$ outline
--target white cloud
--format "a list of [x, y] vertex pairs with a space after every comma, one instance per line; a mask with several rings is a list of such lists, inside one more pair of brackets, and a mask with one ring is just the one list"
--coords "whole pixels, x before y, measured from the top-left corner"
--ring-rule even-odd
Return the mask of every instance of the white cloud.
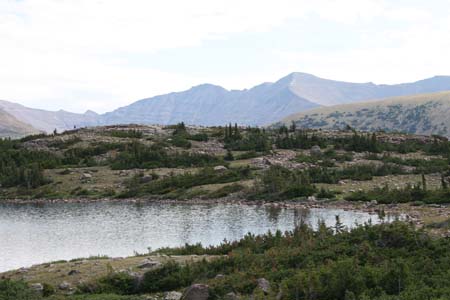
[[[214, 82], [230, 88], [241, 88], [280, 76], [292, 71], [306, 71], [339, 79], [394, 81], [440, 72], [445, 73], [450, 67], [447, 56], [450, 48], [446, 39], [450, 25], [441, 19], [434, 20], [431, 11], [411, 6], [406, 8], [395, 4], [393, 0], [277, 0], [194, 0], [190, 1], [176, 0], [157, 1], [147, 0], [1, 0], [0, 5], [0, 98], [19, 101], [28, 105], [50, 108], [61, 108], [82, 111], [89, 108], [101, 111], [109, 110], [137, 99], [171, 91], [184, 89], [202, 82]], [[206, 78], [200, 78], [188, 72], [151, 69], [143, 66], [129, 65], [123, 57], [138, 55], [149, 57], [155, 53], [169, 49], [180, 51], [187, 47], [200, 47], [208, 40], [221, 39], [226, 41], [232, 35], [247, 32], [261, 32], [270, 36], [272, 30], [286, 25], [289, 20], [301, 18], [325, 20], [356, 27], [380, 20], [380, 31], [376, 37], [381, 43], [378, 47], [367, 48], [364, 44], [350, 51], [291, 51], [273, 49], [281, 54], [278, 62], [272, 62], [276, 67], [257, 73], [251, 70], [242, 70], [232, 78], [218, 74], [211, 74]], [[409, 26], [403, 31], [384, 28], [382, 19], [403, 22]], [[398, 42], [400, 47], [392, 49], [382, 44], [385, 39]], [[246, 57], [236, 57], [236, 65], [240, 63]], [[374, 37], [369, 34], [366, 38], [368, 43]], [[417, 24], [418, 28], [410, 28], [410, 24]]]

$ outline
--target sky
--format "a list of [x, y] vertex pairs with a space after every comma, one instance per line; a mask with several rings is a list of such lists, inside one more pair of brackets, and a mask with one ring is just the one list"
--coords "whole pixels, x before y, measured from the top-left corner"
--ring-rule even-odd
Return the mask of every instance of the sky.
[[436, 75], [450, 75], [450, 1], [444, 0], [221, 0], [0, 0], [0, 99], [11, 101], [37, 108], [83, 112], [89, 109], [102, 113], [144, 98], [175, 91], [181, 91], [202, 83], [212, 83], [231, 89], [245, 89], [264, 82], [272, 82], [292, 72], [306, 72], [320, 77], [353, 82], [398, 83], [415, 81]]

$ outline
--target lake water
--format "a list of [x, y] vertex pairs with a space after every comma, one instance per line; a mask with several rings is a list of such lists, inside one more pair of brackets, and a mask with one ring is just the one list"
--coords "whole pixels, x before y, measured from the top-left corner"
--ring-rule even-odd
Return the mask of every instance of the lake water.
[[247, 233], [261, 234], [271, 230], [292, 230], [301, 219], [314, 226], [321, 218], [330, 226], [335, 225], [335, 215], [339, 215], [345, 226], [353, 226], [357, 223], [361, 224], [370, 220], [374, 223], [380, 222], [378, 216], [362, 212], [355, 212], [333, 209], [284, 209], [259, 206], [219, 205], [141, 204], [121, 203], [102, 203], [85, 204], [75, 203], [65, 204], [25, 205], [0, 204], [0, 272], [46, 262], [64, 259], [69, 259], [99, 255], [107, 255], [112, 257], [129, 256], [135, 253], [147, 253], [149, 246], [152, 250], [162, 247], [171, 247], [200, 242], [204, 245], [216, 245], [225, 239], [234, 240], [241, 238]]

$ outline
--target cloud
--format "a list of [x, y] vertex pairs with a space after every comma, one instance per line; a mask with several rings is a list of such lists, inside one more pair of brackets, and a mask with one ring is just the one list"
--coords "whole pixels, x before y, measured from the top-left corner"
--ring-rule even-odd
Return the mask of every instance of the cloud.
[[[409, 79], [414, 74], [423, 75], [427, 64], [429, 72], [444, 72], [449, 66], [446, 56], [450, 48], [445, 38], [450, 26], [443, 18], [435, 19], [433, 11], [422, 7], [398, 5], [398, 1], [380, 0], [318, 0], [314, 1], [300, 0], [239, 0], [169, 0], [163, 1], [131, 0], [4, 0], [0, 2], [0, 80], [2, 87], [0, 98], [18, 101], [28, 105], [54, 109], [62, 108], [78, 111], [89, 109], [106, 111], [138, 99], [166, 92], [185, 89], [198, 83], [214, 81], [229, 88], [241, 88], [283, 75], [282, 72], [305, 71], [341, 78], [353, 78], [397, 81], [401, 78]], [[247, 57], [235, 57], [236, 68], [239, 72], [232, 77], [216, 73], [203, 77], [196, 76], [196, 71], [155, 69], [145, 63], [159, 58], [157, 54], [171, 49], [181, 54], [185, 48], [201, 48], [207, 43], [217, 40], [228, 41], [234, 36], [246, 33], [260, 33], [267, 37], [267, 48], [272, 47], [277, 60], [268, 62], [273, 67], [262, 72], [238, 68]], [[289, 49], [289, 45], [275, 45], [269, 41], [276, 37], [273, 32], [290, 26], [291, 20], [304, 20], [311, 23], [310, 31], [321, 22], [330, 22], [361, 29], [362, 44], [355, 49], [336, 52], [332, 49], [308, 50], [308, 40], [304, 40], [305, 48], [300, 51]], [[143, 65], [129, 64], [129, 57], [142, 56]], [[386, 22], [401, 22], [402, 28], [390, 29], [382, 24]], [[379, 32], [365, 28], [379, 23]], [[398, 47], [393, 49], [386, 45], [387, 41], [394, 41]], [[246, 44], [236, 45], [229, 47], [252, 47]], [[422, 28], [412, 28], [415, 23]], [[375, 48], [374, 39], [379, 43]]]

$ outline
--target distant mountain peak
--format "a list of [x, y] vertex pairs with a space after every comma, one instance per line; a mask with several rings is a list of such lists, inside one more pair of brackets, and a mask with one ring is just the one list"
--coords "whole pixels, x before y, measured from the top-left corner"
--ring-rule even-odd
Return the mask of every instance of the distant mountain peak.
[[99, 116], [99, 114], [94, 111], [90, 110], [87, 110], [84, 114], [84, 115], [91, 116]]
[[211, 84], [209, 83], [204, 83], [206, 84], [202, 84], [194, 86], [189, 90], [196, 91], [202, 90], [217, 91], [227, 91], [226, 89], [218, 85]]

